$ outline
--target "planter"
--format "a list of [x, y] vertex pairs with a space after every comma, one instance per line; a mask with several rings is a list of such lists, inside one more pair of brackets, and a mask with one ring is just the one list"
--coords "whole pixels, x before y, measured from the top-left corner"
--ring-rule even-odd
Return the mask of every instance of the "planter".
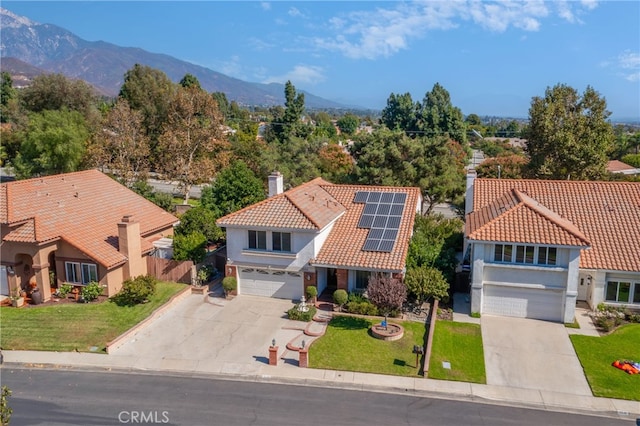
[[12, 299], [12, 306], [15, 307], [21, 307], [24, 305], [24, 301], [25, 301], [24, 297], [17, 297], [19, 298]]
[[207, 294], [208, 292], [208, 286], [191, 286], [191, 293], [194, 294]]

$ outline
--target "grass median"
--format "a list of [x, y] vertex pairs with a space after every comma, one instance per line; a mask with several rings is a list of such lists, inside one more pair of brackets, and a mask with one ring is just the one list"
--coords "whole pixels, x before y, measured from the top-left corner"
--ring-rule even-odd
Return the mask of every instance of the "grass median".
[[[479, 324], [461, 323], [439, 320], [436, 324], [434, 334], [432, 351], [428, 374], [428, 378], [486, 384], [486, 378], [481, 330]], [[450, 369], [443, 368], [443, 362], [449, 362]]]
[[586, 376], [594, 396], [640, 401], [640, 375], [631, 375], [610, 365], [617, 360], [633, 360], [640, 363], [640, 324], [628, 324], [605, 336], [597, 337], [578, 335], [571, 335], [570, 337]]
[[106, 344], [147, 317], [155, 310], [166, 302], [174, 295], [186, 287], [182, 283], [158, 282], [155, 293], [148, 302], [131, 307], [119, 306], [109, 301], [84, 304], [75, 303], [21, 308], [4, 307], [0, 308], [0, 344], [3, 349], [12, 350], [72, 351], [86, 352], [93, 351], [105, 353]]

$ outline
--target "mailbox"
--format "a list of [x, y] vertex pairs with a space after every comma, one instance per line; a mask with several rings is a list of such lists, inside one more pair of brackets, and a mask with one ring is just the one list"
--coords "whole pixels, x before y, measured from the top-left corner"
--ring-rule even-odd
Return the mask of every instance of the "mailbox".
[[413, 353], [416, 354], [424, 354], [424, 347], [422, 346], [414, 345], [413, 349]]

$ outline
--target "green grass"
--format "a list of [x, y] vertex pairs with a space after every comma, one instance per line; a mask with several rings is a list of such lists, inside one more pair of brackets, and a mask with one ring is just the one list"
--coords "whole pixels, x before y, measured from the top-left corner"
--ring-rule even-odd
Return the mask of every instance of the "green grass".
[[[437, 321], [433, 341], [432, 351], [428, 374], [428, 378], [479, 383], [486, 383], [485, 368], [481, 332], [479, 324], [459, 323], [448, 321]], [[444, 369], [442, 365], [443, 360], [451, 363], [451, 369]]]
[[313, 368], [364, 372], [404, 376], [418, 376], [421, 369], [415, 367], [416, 355], [412, 353], [414, 345], [424, 345], [425, 325], [417, 322], [405, 322], [399, 323], [404, 327], [405, 331], [403, 338], [396, 341], [385, 341], [372, 337], [368, 332], [373, 322], [366, 319], [346, 316], [335, 316], [329, 324], [325, 335], [314, 342], [309, 351], [309, 366]]
[[99, 303], [81, 304], [74, 303], [17, 309], [9, 307], [0, 307], [0, 345], [3, 349], [16, 350], [68, 351], [77, 350], [81, 352], [89, 351], [91, 347], [97, 347], [99, 352], [105, 352], [106, 344], [147, 317], [179, 291], [185, 288], [184, 284], [161, 282], [157, 285], [156, 292], [147, 303], [131, 307], [121, 307], [109, 301]]
[[[196, 207], [200, 205], [200, 201], [199, 199], [189, 198], [188, 203], [190, 205], [193, 207]], [[182, 197], [173, 197], [173, 204], [175, 204], [179, 205], [184, 204], [184, 198]]]
[[600, 397], [615, 398], [640, 401], [640, 375], [630, 375], [623, 371], [615, 368], [611, 364], [616, 360], [633, 360], [640, 363], [640, 324], [629, 324], [621, 327], [607, 336], [596, 337], [577, 335], [570, 336], [572, 342], [594, 395]]

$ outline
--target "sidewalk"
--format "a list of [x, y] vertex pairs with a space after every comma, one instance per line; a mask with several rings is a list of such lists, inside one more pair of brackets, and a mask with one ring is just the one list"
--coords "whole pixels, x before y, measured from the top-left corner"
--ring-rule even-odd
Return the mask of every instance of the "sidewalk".
[[[108, 355], [92, 353], [76, 352], [3, 351], [3, 369], [20, 368], [46, 368], [125, 372], [145, 374], [182, 375], [223, 379], [361, 390], [454, 400], [459, 400], [618, 418], [632, 420], [640, 417], [640, 402], [601, 398], [549, 391], [419, 378], [402, 377], [376, 374], [303, 368], [298, 367], [298, 349], [304, 340], [307, 347], [317, 335], [324, 331], [322, 321], [315, 323], [290, 322], [283, 313], [291, 306], [290, 302], [274, 299], [245, 296], [229, 300], [206, 296], [190, 295], [174, 302], [173, 307], [136, 334], [128, 337], [125, 345]], [[273, 338], [279, 347], [277, 366], [268, 365], [268, 350]], [[454, 320], [478, 321], [459, 310], [454, 316]], [[309, 365], [313, 366], [313, 348], [309, 354]], [[457, 306], [466, 306], [463, 298]]]

